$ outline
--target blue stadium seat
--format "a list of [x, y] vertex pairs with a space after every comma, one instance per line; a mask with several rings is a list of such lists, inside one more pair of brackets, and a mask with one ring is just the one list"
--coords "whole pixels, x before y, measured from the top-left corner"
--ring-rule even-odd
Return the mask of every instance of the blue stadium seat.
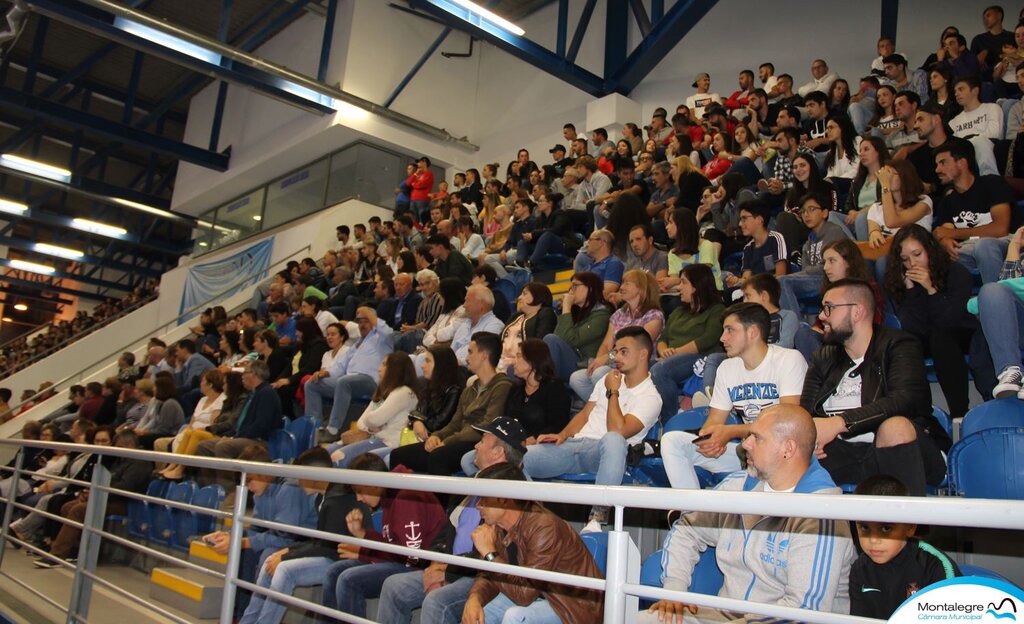
[[581, 539], [587, 547], [602, 575], [604, 575], [606, 570], [608, 543], [608, 532], [587, 532], [580, 535]]
[[[171, 508], [171, 514], [173, 525], [173, 531], [170, 538], [170, 545], [173, 549], [184, 552], [189, 551], [189, 540], [191, 536], [201, 535], [212, 532], [216, 526], [216, 517], [187, 510]], [[219, 509], [220, 505], [224, 498], [224, 491], [222, 487], [214, 484], [199, 489], [192, 497], [191, 504], [210, 509]]]
[[[150, 505], [150, 514], [151, 522], [150, 539], [155, 542], [167, 546], [171, 546], [175, 531], [175, 517], [172, 511], [181, 511], [165, 505]], [[172, 484], [167, 493], [167, 500], [180, 503], [191, 503], [197, 489], [196, 483], [192, 481], [184, 481], [184, 482]]]
[[[716, 551], [714, 547], [709, 547], [701, 553], [692, 575], [689, 591], [709, 595], [717, 595], [724, 581], [724, 577], [718, 566], [716, 558]], [[662, 566], [663, 550], [658, 550], [647, 557], [642, 563], [640, 577], [640, 584], [653, 587], [663, 587], [662, 578], [663, 571]]]
[[952, 494], [966, 497], [1017, 500], [1024, 500], [1024, 427], [995, 427], [967, 435], [954, 445], [949, 454], [949, 481]]
[[[703, 425], [709, 413], [709, 407], [705, 406], [679, 412], [665, 424], [662, 435], [672, 431], [692, 431], [699, 430]], [[641, 460], [640, 470], [650, 478], [653, 485], [660, 487], [671, 487], [664, 469], [664, 462], [660, 457]], [[715, 486], [725, 477], [727, 473], [715, 474], [697, 466], [695, 471], [702, 488], [711, 488]], [[732, 413], [726, 419], [726, 424], [739, 424], [739, 420]]]
[[513, 271], [508, 274], [507, 279], [515, 285], [515, 290], [513, 296], [509, 299], [509, 303], [514, 306], [515, 300], [526, 284], [530, 282], [532, 278], [532, 273], [529, 271], [524, 270], [520, 271]]
[[901, 323], [898, 317], [894, 314], [890, 312], [886, 312], [883, 317], [883, 325], [890, 328], [898, 329], [902, 329]]
[[1012, 585], [1016, 585], [1014, 583], [1002, 575], [998, 573], [979, 566], [964, 564], [959, 564], [960, 570], [963, 576], [976, 576], [996, 580], [1000, 580]]
[[[129, 499], [127, 506], [127, 516], [110, 515], [107, 519], [112, 522], [120, 522], [125, 525], [128, 535], [139, 539], [146, 540], [150, 539], [151, 520], [149, 503], [134, 499]], [[169, 488], [172, 482], [167, 480], [159, 479], [150, 482], [146, 491], [147, 496], [162, 498], [166, 497]]]
[[982, 430], [997, 427], [1024, 427], [1024, 402], [1014, 397], [1005, 399], [999, 399], [986, 402], [968, 411], [963, 419], [960, 434], [961, 440]]
[[296, 456], [314, 445], [317, 423], [310, 418], [304, 416], [292, 419], [286, 424], [285, 429], [293, 435], [296, 442]]
[[518, 293], [517, 284], [509, 278], [499, 278], [495, 283], [494, 289], [502, 293], [508, 301], [510, 305], [514, 306]]
[[290, 432], [284, 429], [278, 429], [271, 434], [268, 440], [268, 448], [272, 460], [281, 460], [285, 463], [289, 463], [297, 456], [297, 444], [295, 436]]
[[558, 271], [570, 268], [573, 264], [572, 258], [563, 254], [550, 254], [543, 257], [534, 267], [535, 270], [542, 271]]

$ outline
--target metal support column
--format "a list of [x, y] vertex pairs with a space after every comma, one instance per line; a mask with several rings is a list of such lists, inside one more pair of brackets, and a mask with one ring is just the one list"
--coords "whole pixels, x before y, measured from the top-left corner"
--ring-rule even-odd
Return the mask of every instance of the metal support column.
[[383, 104], [385, 108], [389, 108], [394, 101], [408, 85], [422, 67], [436, 51], [451, 32], [452, 27], [445, 27], [434, 41], [388, 97]]
[[2, 566], [3, 557], [6, 550], [6, 545], [9, 528], [13, 515], [14, 508], [13, 504], [17, 498], [18, 485], [23, 467], [23, 461], [25, 452], [24, 448], [18, 450], [15, 460], [14, 471], [10, 478], [10, 482], [8, 488], [8, 496], [4, 499], [5, 505], [3, 516], [3, 522], [2, 526], [4, 530], [0, 532], [0, 566]]
[[622, 588], [625, 583], [639, 583], [640, 561], [639, 552], [623, 525], [623, 506], [614, 506], [615, 516], [613, 531], [609, 531], [605, 581], [606, 580], [604, 615], [604, 624], [615, 624], [632, 620], [625, 617], [627, 613], [635, 614], [638, 610], [638, 600], [636, 596], [627, 595]]
[[596, 5], [596, 0], [587, 0], [578, 23], [568, 50], [564, 58], [570, 63], [574, 62], [587, 30]]
[[[95, 573], [102, 537], [92, 531], [83, 530], [79, 547], [78, 558], [68, 608], [68, 624], [77, 624], [78, 620], [87, 621], [89, 612], [93, 582], [84, 572]], [[103, 466], [100, 455], [93, 469], [91, 482], [93, 487], [89, 491], [86, 513], [83, 522], [84, 527], [102, 530], [104, 525], [108, 495], [102, 488], [110, 485], [110, 472]]]
[[332, 46], [334, 28], [337, 14], [338, 0], [329, 0], [325, 19], [324, 26], [317, 77], [317, 81], [322, 82], [326, 82], [327, 73]]
[[629, 8], [625, 2], [613, 2], [607, 2], [606, 9], [605, 42], [604, 51], [604, 75], [608, 76], [615, 72], [625, 61], [627, 53], [627, 33]]
[[881, 21], [880, 36], [892, 38], [895, 41], [897, 33], [898, 17], [899, 11], [899, 0], [882, 0], [881, 7]]
[[564, 57], [566, 52], [567, 29], [569, 0], [559, 0], [558, 10], [557, 27], [556, 54], [560, 57]]
[[237, 588], [235, 582], [238, 577], [238, 572], [244, 527], [242, 519], [245, 513], [248, 491], [246, 486], [247, 474], [243, 471], [240, 475], [240, 481], [235, 490], [235, 499], [232, 511], [232, 523], [229, 542], [228, 557], [226, 565], [220, 617], [221, 622], [232, 622], [236, 590]]

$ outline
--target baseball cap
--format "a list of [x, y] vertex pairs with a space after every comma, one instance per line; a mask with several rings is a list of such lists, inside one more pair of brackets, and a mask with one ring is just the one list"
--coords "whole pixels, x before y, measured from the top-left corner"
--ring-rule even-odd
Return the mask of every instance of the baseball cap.
[[709, 74], [705, 72], [701, 72], [695, 77], [694, 81], [691, 86], [695, 89], [698, 85], [697, 84], [700, 80], [705, 79], [710, 79]]
[[939, 115], [941, 116], [945, 114], [945, 109], [933, 99], [919, 107], [918, 111], [922, 111], [934, 115]]
[[499, 439], [515, 449], [525, 452], [525, 447], [523, 443], [528, 437], [517, 420], [509, 417], [499, 417], [484, 425], [473, 425], [473, 428], [479, 431], [493, 434]]
[[725, 116], [727, 114], [725, 108], [717, 104], [712, 104], [706, 108], [703, 114], [703, 118], [707, 118], [711, 116], [716, 114]]
[[554, 147], [549, 150], [549, 153], [553, 154], [557, 151], [562, 151], [563, 153], [566, 152], [566, 148], [563, 145], [559, 144], [555, 144]]

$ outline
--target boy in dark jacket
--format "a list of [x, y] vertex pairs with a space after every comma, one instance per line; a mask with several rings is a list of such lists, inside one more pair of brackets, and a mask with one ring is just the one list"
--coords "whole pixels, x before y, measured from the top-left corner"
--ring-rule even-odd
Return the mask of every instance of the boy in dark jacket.
[[[863, 552], [852, 565], [849, 586], [851, 614], [885, 620], [890, 618], [898, 607], [915, 593], [933, 583], [962, 575], [957, 564], [936, 548], [913, 537], [918, 526], [911, 524], [857, 521], [856, 525], [859, 542]], [[854, 490], [857, 495], [892, 496], [909, 496], [908, 488], [899, 480], [885, 474], [866, 479]]]

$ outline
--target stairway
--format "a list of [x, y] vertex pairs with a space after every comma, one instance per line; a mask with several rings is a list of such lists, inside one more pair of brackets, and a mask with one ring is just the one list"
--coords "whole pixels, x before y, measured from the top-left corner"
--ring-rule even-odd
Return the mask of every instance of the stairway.
[[[198, 619], [214, 619], [218, 617], [223, 593], [223, 580], [192, 569], [172, 567], [153, 568], [150, 577], [150, 597], [184, 612]], [[200, 541], [194, 541], [190, 544], [189, 561], [208, 569], [222, 573], [226, 570], [227, 556], [218, 554], [210, 547]]]

